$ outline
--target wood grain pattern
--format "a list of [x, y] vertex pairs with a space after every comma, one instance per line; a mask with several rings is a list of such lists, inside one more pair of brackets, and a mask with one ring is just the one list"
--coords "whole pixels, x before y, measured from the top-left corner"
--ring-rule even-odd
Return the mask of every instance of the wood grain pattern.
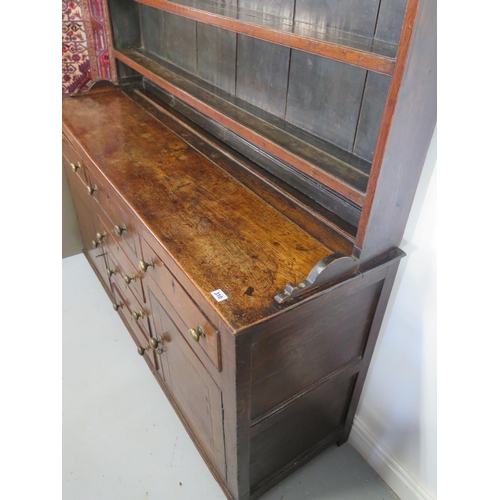
[[[294, 200], [313, 214], [333, 224], [338, 232], [343, 234], [346, 238], [353, 241], [361, 212], [358, 207], [337, 194], [331, 189], [318, 183], [279, 159], [256, 147], [248, 141], [151, 82], [145, 80], [143, 89], [135, 89], [134, 93], [128, 94], [161, 121], [165, 113], [186, 125], [186, 119], [192, 122], [189, 127], [196, 130], [208, 142], [216, 144], [217, 149], [222, 149], [224, 154], [212, 153], [221, 157], [221, 162], [224, 156], [229, 156], [243, 167], [243, 171], [248, 170], [261, 179], [273, 190], [277, 190]], [[240, 176], [241, 169], [232, 169], [233, 175]], [[350, 156], [346, 163], [353, 165], [354, 154]], [[340, 148], [336, 148], [334, 155], [339, 155]], [[308, 224], [307, 231], [315, 231]], [[369, 171], [360, 165], [360, 171]], [[293, 147], [293, 141], [289, 144]]]
[[[186, 123], [185, 115], [177, 112], [175, 107], [171, 107], [165, 104], [165, 95], [162, 101], [148, 91], [136, 89], [133, 93], [126, 94], [181, 136], [201, 153], [207, 155], [222, 168], [264, 199], [329, 248], [341, 248], [343, 253], [349, 256], [352, 252], [352, 242], [354, 241], [355, 229], [338, 216], [328, 211], [311, 199], [306, 197], [300, 192], [278, 178], [268, 174], [262, 167], [228, 147], [216, 137], [207, 134], [205, 130], [195, 125]], [[195, 142], [195, 137], [203, 139]], [[227, 137], [227, 132], [221, 138]]]
[[[307, 275], [317, 262], [335, 250], [327, 248], [191, 147], [121, 93], [90, 96], [86, 101], [68, 100], [63, 103], [66, 127], [78, 138], [83, 149], [92, 152], [92, 159], [100, 168], [103, 174], [142, 216], [153, 232], [203, 293], [236, 329], [261, 319], [272, 303], [272, 297], [289, 282], [297, 282]], [[217, 304], [209, 292], [219, 289], [225, 292], [230, 299]], [[268, 231], [269, 227], [277, 228], [273, 234]], [[245, 293], [250, 288], [254, 288], [251, 294]]]

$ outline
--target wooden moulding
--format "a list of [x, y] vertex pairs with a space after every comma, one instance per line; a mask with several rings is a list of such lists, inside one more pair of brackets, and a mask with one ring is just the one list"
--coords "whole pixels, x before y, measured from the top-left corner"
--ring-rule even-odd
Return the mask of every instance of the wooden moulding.
[[356, 247], [360, 249], [363, 248], [365, 238], [368, 227], [373, 204], [389, 137], [401, 87], [409, 53], [416, 20], [421, 0], [408, 0], [397, 57], [397, 63], [390, 86], [386, 104], [380, 128], [380, 132], [375, 150], [365, 201], [365, 205], [362, 212], [356, 240]]
[[275, 301], [281, 304], [290, 302], [295, 299], [303, 296], [307, 294], [312, 290], [335, 279], [339, 279], [348, 275], [354, 274], [357, 270], [359, 266], [359, 262], [352, 257], [336, 252], [326, 257], [316, 264], [305, 280], [295, 285], [291, 284], [287, 284], [284, 291], [274, 297]]
[[287, 47], [303, 51], [390, 76], [395, 72], [395, 59], [368, 51], [348, 46], [341, 43], [336, 43], [322, 40], [295, 33], [284, 31], [244, 21], [230, 17], [165, 0], [135, 0], [139, 3], [197, 21], [241, 34], [253, 37]]
[[[257, 146], [270, 153], [346, 198], [361, 208], [364, 204], [365, 194], [348, 184], [341, 179], [326, 172], [310, 162], [292, 153], [287, 149], [249, 127], [241, 123], [198, 98], [188, 91], [168, 80], [169, 76], [179, 78], [162, 66], [136, 50], [130, 49], [118, 50], [113, 50], [113, 56], [157, 85], [234, 132]], [[342, 167], [343, 162], [336, 161]], [[347, 163], [343, 165], [347, 169]]]

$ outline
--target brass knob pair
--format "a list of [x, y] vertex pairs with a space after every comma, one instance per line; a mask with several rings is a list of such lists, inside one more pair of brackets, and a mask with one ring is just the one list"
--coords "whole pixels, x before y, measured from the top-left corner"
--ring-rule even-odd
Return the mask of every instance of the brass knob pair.
[[143, 356], [146, 351], [152, 348], [153, 349], [158, 349], [160, 345], [163, 345], [161, 339], [151, 338], [149, 340], [149, 345], [143, 346], [145, 347], [139, 346], [137, 349], [139, 356]]
[[205, 335], [202, 325], [198, 325], [196, 329], [190, 328], [188, 332], [190, 336], [193, 341], [198, 343], [200, 339], [200, 337], [204, 337]]

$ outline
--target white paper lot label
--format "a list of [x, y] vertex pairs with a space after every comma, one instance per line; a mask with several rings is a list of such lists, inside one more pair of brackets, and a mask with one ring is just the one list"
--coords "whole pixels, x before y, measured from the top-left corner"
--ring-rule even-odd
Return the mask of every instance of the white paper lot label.
[[221, 302], [228, 299], [228, 298], [224, 292], [222, 290], [218, 289], [219, 290], [212, 291], [211, 294], [215, 299], [217, 302]]

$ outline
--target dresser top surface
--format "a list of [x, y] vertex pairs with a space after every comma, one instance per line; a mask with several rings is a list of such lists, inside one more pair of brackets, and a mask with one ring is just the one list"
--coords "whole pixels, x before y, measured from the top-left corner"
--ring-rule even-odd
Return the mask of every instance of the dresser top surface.
[[[276, 311], [273, 298], [289, 283], [295, 284], [304, 279], [318, 262], [339, 249], [327, 247], [225, 171], [121, 92], [103, 92], [63, 101], [63, 122], [65, 129], [85, 152], [175, 261], [181, 270], [235, 331], [255, 323]], [[221, 289], [229, 299], [218, 303], [210, 293]]]

